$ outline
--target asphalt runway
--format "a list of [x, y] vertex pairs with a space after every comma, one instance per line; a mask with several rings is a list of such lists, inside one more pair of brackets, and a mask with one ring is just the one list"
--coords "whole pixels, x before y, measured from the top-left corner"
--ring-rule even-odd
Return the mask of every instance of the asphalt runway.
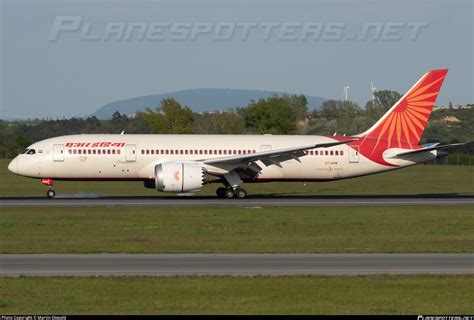
[[50, 254], [0, 255], [0, 275], [7, 276], [134, 276], [142, 275], [155, 276], [214, 275], [247, 276], [266, 275], [274, 276], [289, 275], [358, 275], [381, 274], [474, 274], [474, 254], [447, 254], [438, 254]]
[[59, 196], [53, 200], [45, 197], [6, 197], [0, 198], [0, 207], [82, 207], [105, 206], [149, 207], [172, 206], [227, 206], [250, 207], [270, 206], [319, 207], [346, 206], [449, 206], [474, 205], [474, 195], [433, 194], [425, 195], [347, 195], [343, 196], [335, 195], [269, 195], [251, 196], [245, 199], [221, 199], [212, 196], [150, 197], [112, 197], [74, 196]]

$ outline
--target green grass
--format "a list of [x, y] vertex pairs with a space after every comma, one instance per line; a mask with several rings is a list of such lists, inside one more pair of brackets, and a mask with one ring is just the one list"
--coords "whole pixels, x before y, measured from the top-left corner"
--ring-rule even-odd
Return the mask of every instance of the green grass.
[[0, 220], [0, 253], [99, 253], [103, 252], [160, 253], [209, 252], [213, 253], [276, 252], [474, 252], [474, 217], [471, 206], [439, 207], [288, 207], [241, 208], [233, 207], [185, 207], [134, 208], [118, 207], [54, 208], [3, 208]]
[[474, 310], [472, 302], [472, 289], [474, 285], [474, 276], [467, 275], [457, 276], [370, 276], [348, 277], [258, 277], [254, 278], [216, 277], [131, 277], [97, 278], [0, 278], [0, 314], [213, 314], [472, 314]]
[[[250, 194], [279, 194], [283, 193], [304, 194], [433, 194], [453, 193], [468, 194], [474, 194], [474, 166], [442, 166], [420, 165], [413, 167], [381, 174], [339, 181], [320, 183], [279, 183], [245, 184], [244, 186]], [[144, 188], [142, 182], [74, 182], [56, 181], [55, 186], [58, 195], [70, 195], [68, 196], [91, 194], [102, 196], [110, 195], [121, 196], [150, 196], [171, 195], [161, 193], [151, 189]], [[0, 160], [0, 197], [15, 196], [19, 197], [30, 196], [45, 196], [47, 188], [40, 184], [39, 180], [21, 177], [11, 173], [7, 170], [8, 160]], [[216, 183], [205, 187], [198, 195], [215, 195]]]

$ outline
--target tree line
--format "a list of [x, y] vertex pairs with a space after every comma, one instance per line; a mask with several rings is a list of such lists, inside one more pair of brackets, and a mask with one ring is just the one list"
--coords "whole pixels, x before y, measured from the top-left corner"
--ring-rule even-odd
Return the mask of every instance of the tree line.
[[[305, 95], [291, 95], [273, 96], [251, 102], [245, 107], [219, 112], [193, 113], [191, 109], [172, 98], [163, 99], [159, 106], [140, 112], [131, 117], [116, 111], [109, 120], [100, 120], [95, 117], [62, 119], [41, 119], [22, 121], [0, 121], [0, 157], [12, 158], [22, 149], [34, 142], [56, 136], [72, 134], [113, 133], [124, 133], [199, 134], [318, 134], [322, 135], [343, 134], [349, 135], [363, 132], [373, 124], [400, 98], [400, 94], [394, 91], [384, 90], [375, 92], [373, 100], [368, 101], [363, 109], [352, 101], [329, 100], [324, 102], [320, 108], [310, 113]], [[474, 108], [456, 108], [450, 107], [434, 111], [423, 136], [422, 143], [431, 142], [440, 142], [449, 143], [474, 141]], [[471, 143], [458, 149], [458, 152], [474, 154], [474, 145]]]

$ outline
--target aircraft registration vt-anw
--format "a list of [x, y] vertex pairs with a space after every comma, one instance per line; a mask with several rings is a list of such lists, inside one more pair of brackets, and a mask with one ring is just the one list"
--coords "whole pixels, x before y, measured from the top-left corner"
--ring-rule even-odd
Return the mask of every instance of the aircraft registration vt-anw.
[[47, 196], [51, 198], [55, 196], [53, 180], [98, 181], [143, 181], [145, 187], [164, 192], [183, 193], [199, 191], [206, 183], [221, 183], [225, 186], [217, 189], [217, 196], [227, 198], [245, 198], [247, 194], [240, 184], [270, 181], [329, 181], [357, 177], [406, 167], [432, 160], [440, 155], [440, 149], [454, 145], [441, 145], [436, 143], [419, 145], [422, 136], [447, 70], [434, 70], [425, 74], [381, 119], [365, 132], [352, 136], [244, 135], [172, 135], [86, 134], [55, 137], [34, 143], [12, 160], [8, 167], [11, 172], [28, 177], [41, 179], [42, 183], [48, 186]]

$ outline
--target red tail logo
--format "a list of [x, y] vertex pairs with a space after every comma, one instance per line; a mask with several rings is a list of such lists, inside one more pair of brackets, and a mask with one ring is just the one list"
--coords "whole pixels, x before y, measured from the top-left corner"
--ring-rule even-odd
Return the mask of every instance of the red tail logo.
[[431, 71], [426, 74], [389, 110], [379, 122], [366, 132], [364, 139], [370, 138], [377, 140], [374, 151], [381, 141], [386, 141], [386, 148], [397, 147], [402, 148], [402, 144], [418, 145], [426, 125], [441, 86], [448, 70], [444, 69]]
[[414, 149], [419, 148], [419, 143], [427, 123], [440, 89], [448, 71], [447, 69], [442, 69], [428, 72], [371, 128], [359, 136], [360, 140], [349, 143], [350, 146], [359, 146], [359, 152], [366, 157], [378, 163], [391, 166], [393, 165], [386, 162], [383, 157], [383, 152], [390, 148], [395, 148]]

